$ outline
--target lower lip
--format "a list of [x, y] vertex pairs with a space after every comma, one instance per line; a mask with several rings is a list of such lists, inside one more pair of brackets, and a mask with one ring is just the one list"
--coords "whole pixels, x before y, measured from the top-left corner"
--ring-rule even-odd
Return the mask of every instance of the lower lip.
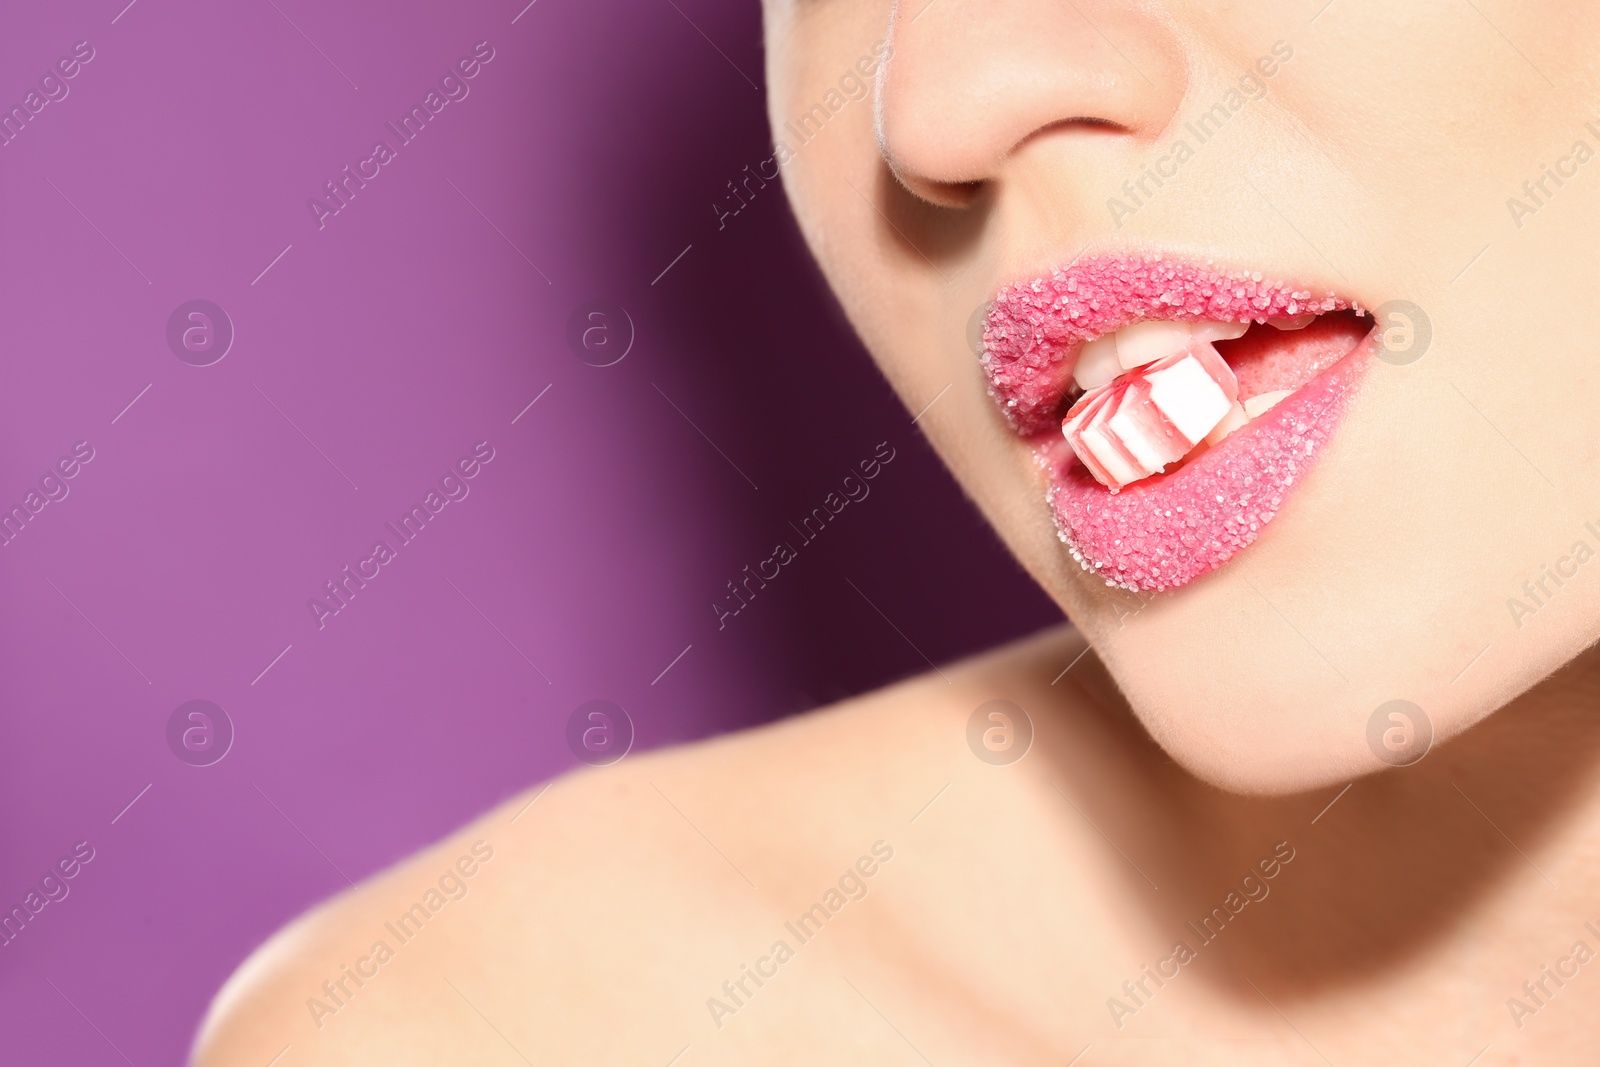
[[1177, 470], [1133, 484], [1114, 494], [1095, 481], [1057, 435], [1050, 447], [1051, 486], [1049, 496], [1060, 534], [1080, 564], [1112, 585], [1144, 593], [1178, 588], [1217, 568], [1259, 537], [1326, 447], [1371, 364], [1376, 339], [1370, 335], [1353, 350], [1259, 417]]

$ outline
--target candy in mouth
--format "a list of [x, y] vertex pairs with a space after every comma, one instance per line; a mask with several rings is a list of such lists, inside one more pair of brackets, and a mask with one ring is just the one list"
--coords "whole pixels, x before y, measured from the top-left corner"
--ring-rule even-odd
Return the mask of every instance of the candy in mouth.
[[[984, 322], [981, 362], [992, 392], [1013, 429], [1025, 436], [1059, 429], [1062, 401], [1074, 386], [1086, 390], [1103, 383], [1134, 364], [1122, 365], [1117, 346], [1106, 339], [1128, 327], [1129, 350], [1160, 341], [1164, 331], [1222, 326], [1235, 330], [1263, 320], [1286, 325], [1304, 321], [1304, 315], [1336, 312], [1352, 305], [1338, 295], [1266, 280], [1257, 272], [1228, 271], [1156, 255], [1086, 256], [1041, 278], [1010, 284], [997, 293]], [[1225, 342], [1230, 335], [1220, 334], [1204, 339]]]
[[1372, 359], [1372, 320], [1352, 298], [1264, 278], [1261, 272], [1230, 269], [1150, 253], [1083, 256], [1045, 276], [1009, 284], [997, 293], [985, 319], [982, 364], [993, 395], [1012, 429], [1029, 444], [1049, 480], [1047, 497], [1059, 533], [1076, 562], [1111, 585], [1148, 592], [1176, 589], [1215, 569], [1254, 541], [1302, 483], [1343, 419]]
[[[1213, 343], [1241, 338], [1251, 328], [1248, 322], [1186, 322], [1144, 320], [1085, 343], [1073, 366], [1074, 384], [1083, 391], [1062, 421], [1062, 432], [1075, 454], [1097, 481], [1115, 491], [1156, 474], [1214, 444], [1267, 410], [1293, 390], [1279, 389], [1241, 398], [1238, 378]], [[1305, 315], [1270, 322], [1275, 331], [1303, 330], [1317, 316]]]

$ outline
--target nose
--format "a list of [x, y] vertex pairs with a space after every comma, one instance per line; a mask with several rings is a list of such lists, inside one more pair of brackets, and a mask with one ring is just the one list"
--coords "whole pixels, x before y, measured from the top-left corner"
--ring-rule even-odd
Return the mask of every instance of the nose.
[[1176, 35], [1145, 6], [1106, 0], [897, 0], [889, 33], [892, 50], [878, 86], [877, 133], [880, 151], [900, 181], [921, 198], [944, 205], [964, 204], [983, 183], [1000, 181], [1023, 146], [1043, 138], [1114, 134], [1141, 140], [1154, 139], [1171, 120], [1183, 98], [1187, 80], [1184, 55]]

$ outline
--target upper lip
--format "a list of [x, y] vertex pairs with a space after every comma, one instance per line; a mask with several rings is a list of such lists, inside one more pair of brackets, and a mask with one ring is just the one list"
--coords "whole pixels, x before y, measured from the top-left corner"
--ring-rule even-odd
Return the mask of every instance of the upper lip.
[[990, 387], [1015, 429], [1027, 435], [1057, 428], [1059, 407], [1070, 387], [1073, 361], [1083, 344], [1135, 322], [1154, 319], [1231, 322], [1362, 308], [1359, 301], [1326, 288], [1276, 280], [1263, 272], [1162, 253], [1087, 254], [1044, 275], [1007, 284], [995, 294], [985, 321], [982, 359]]

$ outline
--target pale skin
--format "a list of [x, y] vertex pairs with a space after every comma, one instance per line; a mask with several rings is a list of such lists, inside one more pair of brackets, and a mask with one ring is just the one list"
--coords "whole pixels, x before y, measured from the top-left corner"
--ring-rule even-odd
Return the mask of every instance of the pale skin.
[[[1134, 722], [1104, 671], [1087, 656], [1054, 688], [1049, 682], [1082, 648], [1074, 632], [1059, 631], [885, 692], [713, 744], [647, 756], [557, 782], [512, 823], [536, 789], [281, 933], [223, 994], [200, 1045], [198, 1065], [264, 1064], [290, 1043], [283, 1064], [520, 1064], [516, 1048], [533, 1063], [666, 1063], [688, 1044], [682, 1063], [877, 1064], [944, 1064], [1063, 1064], [1092, 1042], [1085, 1064], [1297, 1064], [1344, 1063], [1465, 1063], [1487, 1043], [1486, 1064], [1585, 1062], [1600, 994], [1591, 963], [1517, 1030], [1504, 1001], [1587, 934], [1600, 873], [1596, 703], [1600, 698], [1591, 657], [1406, 772], [1363, 779], [1318, 819], [1337, 789], [1278, 798], [1244, 798], [1207, 787], [1174, 765]], [[318, 1030], [306, 1002], [381, 939], [397, 944], [386, 928], [480, 838], [496, 851], [452, 902]], [[997, 696], [1040, 710], [1033, 749], [1010, 767], [975, 760], [964, 735], [972, 708]], [[880, 839], [895, 850], [855, 900], [805, 945], [786, 930]], [[1296, 856], [1209, 946], [1190, 930], [1285, 840]], [[1180, 940], [1198, 955], [1118, 1028], [1107, 1003]], [[707, 1003], [783, 938], [797, 951], [720, 1029]], [[1471, 804], [1478, 804], [1529, 857], [1522, 858]]]
[[[1217, 5], [914, 1], [769, 3], [768, 80], [775, 131], [887, 39], [894, 49], [869, 98], [847, 105], [783, 167], [785, 185], [811, 247], [872, 353], [913, 411], [954, 383], [920, 425], [1028, 570], [1077, 623], [854, 701], [716, 742], [630, 758], [531, 790], [410, 861], [337, 898], [270, 941], [221, 993], [195, 1053], [199, 1065], [317, 1064], [506, 1063], [791, 1064], [1179, 1064], [1561, 1064], [1591, 1061], [1600, 1000], [1599, 940], [1600, 742], [1600, 569], [1584, 568], [1519, 625], [1506, 603], [1599, 519], [1590, 328], [1600, 171], [1579, 173], [1520, 220], [1505, 202], [1584, 134], [1581, 100], [1600, 99], [1600, 15], [1569, 3], [1523, 8], [1341, 1], [1325, 11]], [[1216, 574], [1144, 604], [1081, 573], [1055, 539], [1037, 471], [988, 398], [964, 333], [972, 311], [1000, 285], [1067, 260], [1087, 242], [1194, 250], [1347, 292], [1370, 306], [1403, 296], [1429, 309], [1436, 348], [1416, 365], [1378, 368], [1333, 448], [1267, 535]], [[1176, 184], [1116, 227], [1102, 204], [1167, 144], [1186, 107], [1207, 103], [1277, 39], [1296, 49], [1268, 91]], [[478, 840], [495, 858], [332, 1015], [308, 1007]], [[1398, 696], [1424, 707], [1440, 740], [1419, 764], [1384, 770], [1367, 745], [1368, 713]], [[1005, 766], [980, 761], [967, 743], [973, 709], [998, 698], [1025, 708], [1037, 734], [1025, 756]], [[786, 929], [880, 841], [894, 851], [810, 941]], [[782, 940], [794, 955], [726, 992]], [[1221, 906], [1227, 925], [1209, 942], [1196, 927]]]

